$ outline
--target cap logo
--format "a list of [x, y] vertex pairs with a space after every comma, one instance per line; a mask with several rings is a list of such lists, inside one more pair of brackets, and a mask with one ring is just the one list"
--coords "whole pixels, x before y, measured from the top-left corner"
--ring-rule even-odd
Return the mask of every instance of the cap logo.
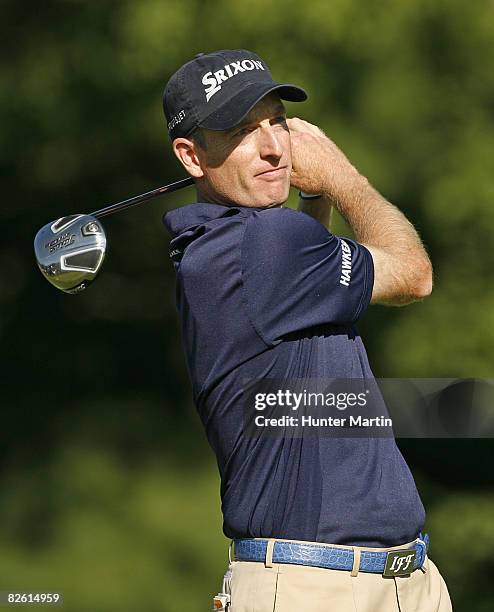
[[214, 72], [207, 72], [202, 79], [202, 84], [208, 86], [205, 88], [206, 102], [209, 102], [212, 96], [222, 88], [221, 83], [235, 76], [240, 72], [255, 70], [265, 70], [265, 69], [260, 61], [248, 59], [244, 59], [226, 65], [221, 69]]
[[177, 125], [182, 122], [185, 117], [185, 110], [182, 110], [174, 116], [170, 121], [167, 126], [169, 131], [170, 131]]

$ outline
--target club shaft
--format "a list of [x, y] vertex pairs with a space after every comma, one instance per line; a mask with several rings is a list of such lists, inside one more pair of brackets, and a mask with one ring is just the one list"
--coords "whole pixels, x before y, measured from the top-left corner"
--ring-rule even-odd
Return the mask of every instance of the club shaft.
[[194, 184], [194, 180], [190, 177], [161, 187], [145, 193], [111, 205], [104, 207], [89, 214], [97, 218], [101, 218], [129, 208], [148, 200], [156, 198], [160, 196], [183, 188]]

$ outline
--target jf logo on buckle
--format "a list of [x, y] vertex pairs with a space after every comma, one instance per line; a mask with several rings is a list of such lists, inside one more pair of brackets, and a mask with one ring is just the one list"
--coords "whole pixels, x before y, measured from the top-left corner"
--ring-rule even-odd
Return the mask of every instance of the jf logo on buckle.
[[405, 550], [391, 551], [387, 553], [386, 564], [383, 572], [383, 576], [391, 577], [400, 576], [406, 576], [412, 573], [414, 569], [414, 562], [416, 554], [415, 550]]

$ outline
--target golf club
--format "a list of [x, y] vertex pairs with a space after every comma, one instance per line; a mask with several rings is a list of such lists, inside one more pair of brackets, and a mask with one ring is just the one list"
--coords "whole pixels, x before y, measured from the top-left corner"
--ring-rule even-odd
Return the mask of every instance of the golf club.
[[46, 279], [57, 288], [67, 293], [74, 294], [81, 292], [95, 279], [102, 265], [105, 256], [107, 240], [103, 226], [98, 219], [134, 206], [146, 201], [194, 184], [193, 178], [187, 178], [105, 207], [88, 214], [73, 214], [60, 218], [45, 225], [37, 232], [34, 242], [35, 257], [39, 268]]

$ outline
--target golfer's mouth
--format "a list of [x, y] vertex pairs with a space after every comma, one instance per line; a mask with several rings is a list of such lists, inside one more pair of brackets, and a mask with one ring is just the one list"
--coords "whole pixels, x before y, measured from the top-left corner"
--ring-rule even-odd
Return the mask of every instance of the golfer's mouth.
[[274, 180], [280, 178], [286, 174], [287, 166], [280, 166], [282, 167], [273, 168], [257, 174], [254, 176], [257, 178], [261, 178], [267, 180]]

